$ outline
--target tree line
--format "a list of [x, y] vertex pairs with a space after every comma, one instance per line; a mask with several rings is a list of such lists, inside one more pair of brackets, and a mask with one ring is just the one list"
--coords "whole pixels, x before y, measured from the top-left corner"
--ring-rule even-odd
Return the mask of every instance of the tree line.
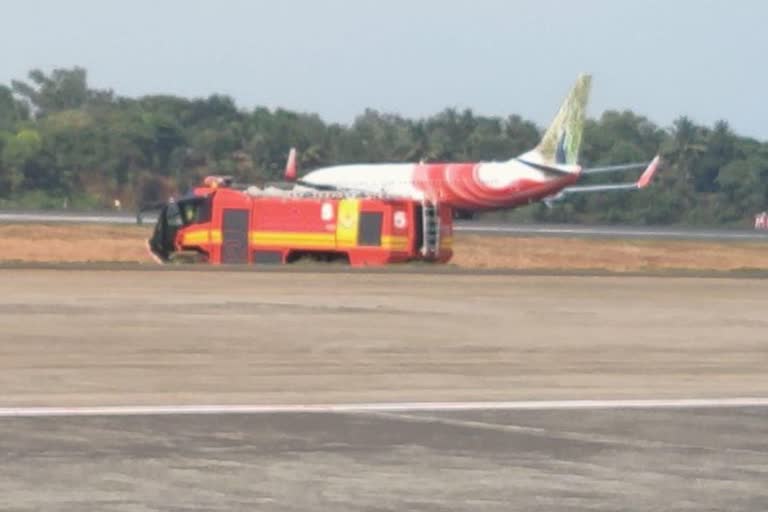
[[[33, 69], [26, 78], [0, 86], [0, 208], [109, 208], [117, 198], [125, 207], [165, 199], [171, 193], [195, 185], [207, 174], [231, 174], [242, 182], [257, 183], [280, 178], [290, 146], [299, 148], [299, 168], [305, 171], [329, 164], [359, 162], [504, 160], [536, 145], [542, 128], [518, 115], [484, 117], [469, 110], [447, 109], [428, 118], [414, 119], [368, 109], [349, 124], [328, 123], [315, 114], [260, 107], [248, 110], [239, 108], [229, 96], [220, 95], [191, 99], [168, 95], [150, 95], [132, 99], [89, 86], [85, 69], [77, 67], [46, 72]], [[648, 160], [661, 151], [665, 164], [652, 187], [639, 192], [613, 192], [573, 196], [550, 207], [539, 203], [504, 215], [520, 220], [652, 224], [747, 224], [755, 213], [768, 208], [768, 143], [735, 134], [725, 120], [706, 127], [681, 116], [668, 128], [657, 126], [642, 115], [628, 111], [607, 111], [598, 119], [588, 119], [585, 128], [581, 161], [592, 166]], [[633, 173], [593, 180], [626, 181], [637, 178]]]

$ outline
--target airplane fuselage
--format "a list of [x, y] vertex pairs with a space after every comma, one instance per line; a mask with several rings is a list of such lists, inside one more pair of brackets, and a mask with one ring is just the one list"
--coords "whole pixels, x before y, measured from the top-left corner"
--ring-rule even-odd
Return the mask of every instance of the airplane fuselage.
[[[606, 190], [639, 189], [647, 186], [659, 165], [659, 156], [647, 163], [622, 164], [584, 169], [578, 163], [591, 80], [589, 75], [582, 74], [578, 78], [550, 125], [543, 133], [537, 146], [517, 157], [506, 161], [494, 162], [393, 164], [364, 164], [342, 165], [318, 169], [305, 175], [300, 182], [313, 187], [325, 187], [332, 190], [349, 190], [371, 195], [379, 195], [429, 201], [445, 205], [464, 212], [473, 212], [512, 208], [538, 201], [564, 197], [568, 194]], [[582, 176], [595, 173], [624, 171], [643, 167], [647, 168], [635, 183], [615, 183], [575, 186]], [[286, 179], [291, 180], [296, 177], [296, 152], [292, 150], [286, 166]]]
[[463, 211], [482, 211], [511, 208], [528, 204], [556, 194], [579, 179], [579, 168], [571, 169], [567, 172], [552, 173], [517, 159], [504, 162], [455, 163], [387, 164], [358, 164], [329, 167], [313, 171], [304, 176], [302, 181], [311, 185], [363, 191], [369, 193], [420, 200], [426, 199]]

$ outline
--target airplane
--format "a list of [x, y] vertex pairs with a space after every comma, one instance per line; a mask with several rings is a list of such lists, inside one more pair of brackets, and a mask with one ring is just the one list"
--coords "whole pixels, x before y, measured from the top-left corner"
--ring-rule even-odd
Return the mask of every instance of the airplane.
[[[586, 169], [578, 164], [586, 108], [591, 86], [591, 75], [581, 74], [567, 96], [556, 116], [535, 148], [517, 157], [501, 162], [391, 163], [341, 165], [316, 169], [297, 180], [296, 167], [296, 151], [292, 148], [285, 170], [285, 179], [301, 186], [323, 190], [354, 191], [367, 194], [406, 198], [443, 204], [467, 216], [478, 212], [519, 207], [541, 200], [549, 205], [569, 194], [627, 189], [642, 189], [649, 185], [660, 164], [658, 155], [649, 162], [634, 163]], [[575, 185], [586, 176], [598, 173], [627, 171], [644, 169], [638, 180], [630, 183], [587, 185]]]

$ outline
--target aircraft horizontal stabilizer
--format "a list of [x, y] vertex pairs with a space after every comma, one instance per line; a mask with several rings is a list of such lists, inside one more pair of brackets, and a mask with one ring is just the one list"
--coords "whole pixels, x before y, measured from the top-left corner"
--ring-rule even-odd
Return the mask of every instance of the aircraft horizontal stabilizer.
[[659, 157], [657, 156], [650, 162], [642, 162], [625, 164], [588, 168], [583, 169], [582, 174], [586, 175], [612, 172], [616, 172], [640, 169], [645, 169], [647, 172], [649, 168], [653, 167], [653, 174], [659, 163]]
[[659, 168], [661, 158], [657, 155], [650, 163], [636, 164], [626, 164], [626, 166], [612, 166], [612, 168], [598, 168], [597, 172], [609, 172], [609, 170], [615, 171], [626, 170], [646, 166], [644, 171], [637, 181], [633, 183], [605, 184], [566, 187], [561, 192], [559, 198], [563, 195], [573, 193], [580, 193], [628, 189], [642, 189], [648, 186]]
[[641, 169], [645, 168], [650, 164], [647, 162], [638, 162], [640, 163], [635, 163], [616, 165], [599, 167], [591, 168], [587, 168], [582, 171], [582, 174], [593, 174], [624, 171], [630, 170]]

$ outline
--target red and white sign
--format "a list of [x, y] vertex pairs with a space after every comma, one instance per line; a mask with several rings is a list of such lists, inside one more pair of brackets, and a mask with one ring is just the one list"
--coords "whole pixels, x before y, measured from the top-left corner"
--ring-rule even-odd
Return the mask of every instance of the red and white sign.
[[762, 212], [754, 216], [755, 220], [754, 225], [755, 229], [760, 230], [768, 230], [768, 212]]

